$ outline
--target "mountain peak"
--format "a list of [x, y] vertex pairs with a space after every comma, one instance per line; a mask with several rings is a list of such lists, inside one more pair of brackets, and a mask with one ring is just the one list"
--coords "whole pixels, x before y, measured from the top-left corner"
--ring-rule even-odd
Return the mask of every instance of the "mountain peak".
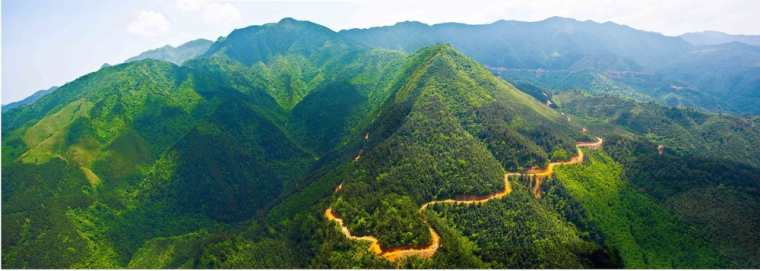
[[412, 26], [423, 27], [430, 26], [426, 24], [418, 21], [403, 21], [395, 24], [393, 25], [398, 26]]
[[299, 21], [291, 17], [286, 17], [282, 18], [278, 23], [280, 24], [285, 23], [292, 23], [297, 22]]
[[321, 47], [329, 40], [334, 40], [338, 39], [337, 33], [324, 26], [307, 21], [302, 21], [287, 17], [276, 23], [250, 26], [232, 31], [227, 37], [214, 43], [203, 56], [208, 57], [218, 55], [223, 55], [247, 65], [266, 60], [275, 55], [292, 51], [309, 52]]
[[578, 22], [578, 20], [571, 18], [564, 17], [558, 16], [551, 16], [553, 17], [549, 17], [541, 21], [541, 22], [545, 22], [564, 23], [573, 23]]
[[263, 25], [269, 27], [279, 27], [283, 26], [290, 27], [296, 27], [309, 28], [317, 31], [334, 32], [332, 30], [322, 25], [306, 20], [300, 20], [290, 17], [285, 17], [276, 23], [271, 23]]
[[429, 50], [434, 53], [431, 56], [431, 58], [444, 56], [449, 55], [463, 55], [455, 49], [451, 44], [447, 43], [440, 43], [428, 47], [426, 50]]

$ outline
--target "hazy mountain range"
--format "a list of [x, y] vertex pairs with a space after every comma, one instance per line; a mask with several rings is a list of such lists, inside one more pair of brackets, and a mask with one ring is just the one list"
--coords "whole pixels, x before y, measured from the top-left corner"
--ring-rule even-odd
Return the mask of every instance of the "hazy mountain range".
[[680, 35], [681, 38], [694, 45], [715, 45], [735, 42], [744, 43], [750, 45], [756, 46], [760, 46], [760, 35], [736, 35], [728, 34], [716, 31], [703, 31], [701, 32], [693, 32]]

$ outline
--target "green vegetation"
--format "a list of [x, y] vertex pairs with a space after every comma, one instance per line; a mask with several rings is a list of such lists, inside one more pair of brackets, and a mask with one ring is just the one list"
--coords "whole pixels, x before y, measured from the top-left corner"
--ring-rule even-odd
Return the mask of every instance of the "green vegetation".
[[[589, 129], [606, 133], [605, 151], [623, 167], [623, 173], [634, 189], [647, 194], [661, 206], [666, 207], [690, 227], [696, 228], [700, 238], [708, 240], [717, 251], [735, 267], [748, 267], [756, 265], [757, 254], [760, 250], [755, 246], [757, 233], [754, 227], [757, 223], [752, 205], [760, 199], [757, 195], [760, 172], [757, 160], [757, 151], [751, 147], [758, 139], [757, 118], [700, 112], [689, 108], [667, 108], [651, 103], [642, 103], [610, 96], [591, 95], [581, 92], [566, 92], [553, 96], [562, 110], [572, 114]], [[658, 151], [658, 145], [663, 146], [661, 155]]]
[[[757, 238], [760, 164], [754, 144], [760, 140], [755, 118], [739, 118], [575, 92], [550, 93], [539, 83], [518, 82], [529, 94], [494, 76], [488, 69], [448, 45], [434, 45], [412, 53], [365, 47], [349, 36], [309, 22], [285, 19], [277, 23], [239, 29], [211, 44], [204, 53], [153, 51], [157, 56], [99, 69], [25, 104], [3, 111], [2, 144], [2, 262], [6, 268], [434, 268], [755, 267], [760, 257]], [[490, 194], [503, 189], [504, 171], [523, 171], [574, 155], [575, 143], [599, 135], [605, 136], [605, 151], [594, 151], [583, 165], [561, 167], [555, 177], [542, 182], [542, 198], [532, 198], [525, 179], [511, 179], [513, 191], [508, 197], [479, 206], [436, 205], [420, 213], [420, 205], [431, 200]], [[376, 235], [383, 248], [426, 245], [430, 242], [429, 225], [440, 235], [442, 245], [432, 258], [390, 262], [370, 252], [365, 242], [350, 241], [322, 216], [329, 206], [341, 217], [354, 235]], [[619, 58], [609, 65], [620, 67], [633, 65]], [[603, 77], [593, 77], [593, 84], [605, 84]], [[666, 145], [662, 156], [656, 151], [659, 144]]]
[[576, 268], [591, 267], [599, 263], [592, 262], [591, 255], [595, 253], [605, 253], [593, 242], [581, 236], [589, 236], [582, 233], [557, 213], [533, 200], [524, 186], [515, 183], [513, 192], [504, 200], [494, 201], [478, 207], [447, 205], [434, 208], [452, 224], [453, 228], [475, 244], [475, 254], [492, 268]]
[[[429, 234], [417, 210], [422, 203], [435, 199], [445, 199], [465, 195], [485, 195], [502, 189], [503, 165], [512, 167], [544, 164], [548, 161], [547, 148], [561, 147], [565, 143], [571, 146], [571, 128], [540, 129], [560, 122], [558, 114], [489, 74], [484, 68], [446, 45], [422, 49], [410, 58], [402, 74], [409, 75], [394, 83], [397, 88], [368, 132], [372, 138], [353, 167], [345, 176], [339, 177], [344, 183], [342, 192], [335, 199], [335, 211], [346, 220], [348, 226], [355, 234], [377, 236], [383, 248], [410, 245], [424, 245], [430, 243]], [[510, 112], [521, 117], [496, 118], [495, 114]], [[472, 133], [488, 138], [483, 142]], [[512, 158], [513, 152], [526, 154]], [[489, 149], [501, 150], [492, 154]]]
[[[662, 144], [665, 148], [665, 153], [677, 153], [697, 158], [725, 160], [748, 164], [760, 168], [760, 158], [756, 154], [756, 150], [747, 147], [760, 141], [760, 128], [752, 118], [702, 112], [691, 108], [679, 108], [665, 107], [652, 103], [642, 103], [609, 95], [592, 95], [582, 92], [567, 92], [554, 96], [562, 110], [572, 114], [591, 127], [597, 127], [602, 131], [613, 131], [618, 127], [626, 130], [627, 134], [638, 135], [643, 139], [654, 144]], [[608, 134], [623, 134], [614, 132]]]
[[595, 224], [604, 237], [605, 244], [618, 252], [625, 266], [630, 267], [658, 267], [662, 268], [683, 267], [698, 267], [721, 266], [722, 262], [706, 240], [700, 238], [695, 229], [680, 221], [668, 210], [660, 206], [646, 195], [635, 190], [622, 176], [623, 167], [603, 152], [591, 152], [588, 163], [571, 167], [561, 167], [557, 172], [558, 180], [586, 211], [589, 221]]

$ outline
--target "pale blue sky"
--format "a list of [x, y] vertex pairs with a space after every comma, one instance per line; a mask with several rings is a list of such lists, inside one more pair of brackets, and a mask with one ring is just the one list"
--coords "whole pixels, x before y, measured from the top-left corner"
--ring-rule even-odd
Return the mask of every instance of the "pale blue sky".
[[714, 30], [738, 34], [760, 34], [760, 16], [756, 15], [760, 7], [760, 1], [744, 0], [701, 1], [697, 4], [690, 0], [644, 0], [632, 1], [594, 0], [578, 1], [556, 0], [500, 0], [434, 1], [386, 0], [382, 1], [356, 0], [323, 1], [315, 0], [286, 1], [238, 0], [47, 0], [2, 0], [2, 104], [22, 99], [37, 90], [63, 84], [98, 68], [104, 63], [118, 63], [145, 50], [169, 44], [176, 45], [192, 39], [203, 38], [214, 40], [236, 28], [276, 21], [284, 17], [310, 20], [337, 30], [349, 28], [387, 25], [406, 20], [415, 20], [427, 23], [456, 22], [479, 24], [504, 19], [535, 21], [554, 16], [570, 17], [582, 20], [613, 21], [641, 29], [675, 35], [693, 31]]

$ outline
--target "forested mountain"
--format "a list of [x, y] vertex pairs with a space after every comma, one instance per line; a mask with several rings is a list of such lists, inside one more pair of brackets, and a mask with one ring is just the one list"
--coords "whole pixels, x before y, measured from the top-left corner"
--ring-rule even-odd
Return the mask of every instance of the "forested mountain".
[[[571, 85], [584, 91], [560, 91], [548, 84], [564, 85], [563, 81], [503, 80], [502, 66], [538, 70], [546, 64], [561, 71], [587, 67], [596, 76], [603, 69], [646, 71], [651, 66], [670, 67], [639, 46], [661, 46], [663, 56], [694, 48], [680, 40], [615, 25], [554, 18], [538, 24], [502, 21], [489, 26], [400, 24], [386, 28], [336, 32], [315, 23], [287, 18], [278, 22], [236, 29], [193, 56], [162, 49], [153, 57], [106, 67], [83, 76], [32, 102], [2, 112], [2, 265], [7, 268], [386, 268], [398, 267], [431, 268], [757, 267], [760, 257], [756, 230], [760, 200], [760, 155], [753, 147], [760, 139], [755, 119], [641, 102], [641, 97], [621, 98], [621, 93], [656, 98], [635, 88], [602, 96], [598, 88]], [[510, 30], [479, 43], [515, 46], [490, 63], [479, 59], [497, 53], [470, 41], [497, 26]], [[738, 55], [753, 54], [752, 48], [719, 47], [692, 61], [739, 60]], [[539, 38], [530, 33], [548, 29], [564, 29], [542, 48], [511, 41]], [[622, 29], [640, 44], [629, 45], [614, 36]], [[606, 31], [609, 38], [596, 44], [579, 43]], [[561, 57], [534, 58], [548, 50], [560, 50]], [[461, 36], [463, 40], [440, 44], [439, 36]], [[399, 29], [416, 29], [415, 39], [407, 38]], [[578, 23], [593, 29], [586, 32], [572, 28]], [[683, 71], [681, 77], [697, 76]]]
[[[428, 25], [417, 22], [405, 22], [390, 26], [340, 31], [348, 39], [370, 46], [410, 51], [437, 43], [450, 43], [456, 48], [479, 61], [507, 80], [535, 84], [554, 91], [584, 89], [604, 93], [613, 93], [643, 100], [654, 100], [670, 106], [686, 105], [699, 107], [713, 111], [727, 111], [757, 114], [760, 102], [754, 92], [760, 88], [760, 82], [756, 77], [760, 60], [754, 47], [728, 44], [715, 46], [705, 46], [693, 45], [678, 37], [669, 37], [657, 33], [638, 30], [611, 22], [601, 23], [557, 17], [535, 22], [499, 21], [490, 24], [474, 25], [451, 23]], [[741, 61], [735, 61], [737, 56], [742, 56]]]
[[181, 44], [180, 46], [176, 47], [169, 45], [143, 52], [136, 56], [129, 58], [124, 62], [131, 62], [146, 59], [150, 59], [161, 60], [173, 63], [179, 65], [188, 60], [196, 57], [206, 52], [213, 42], [205, 39], [197, 39]]

